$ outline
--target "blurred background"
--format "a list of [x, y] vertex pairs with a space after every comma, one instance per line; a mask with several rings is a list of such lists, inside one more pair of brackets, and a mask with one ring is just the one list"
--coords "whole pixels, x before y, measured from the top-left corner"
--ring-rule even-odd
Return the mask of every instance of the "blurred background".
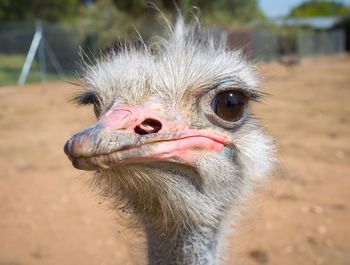
[[145, 264], [142, 233], [128, 228], [120, 214], [109, 211], [108, 202], [89, 189], [87, 184], [88, 174], [73, 169], [62, 151], [63, 144], [71, 134], [92, 123], [93, 119], [92, 110], [74, 107], [69, 101], [78, 88], [65, 81], [75, 80], [80, 70], [82, 61], [116, 50], [127, 40], [137, 42], [140, 35], [147, 43], [156, 35], [164, 35], [164, 20], [155, 7], [159, 8], [171, 21], [175, 20], [178, 6], [189, 21], [197, 15], [204, 26], [216, 36], [226, 33], [229, 49], [243, 49], [248, 59], [255, 63], [263, 78], [262, 90], [268, 94], [264, 102], [254, 107], [260, 122], [276, 140], [280, 161], [268, 182], [257, 190], [257, 194], [249, 200], [230, 240], [225, 255], [227, 264], [350, 265], [350, 259], [350, 126], [350, 0], [286, 0], [282, 1], [272, 0], [155, 0], [148, 2], [140, 0], [0, 0], [0, 249], [0, 265], [54, 264]]
[[[119, 0], [49, 0], [45, 1], [37, 0], [0, 0], [0, 85], [51, 80], [69, 77], [79, 68], [79, 49], [83, 50], [86, 56], [98, 55], [108, 50], [116, 48], [127, 39], [136, 41], [139, 33], [146, 41], [156, 34], [161, 34], [163, 21], [159, 12], [142, 0], [123, 1]], [[277, 59], [286, 54], [293, 54], [299, 57], [308, 57], [318, 55], [340, 54], [350, 50], [349, 23], [349, 1], [288, 1], [281, 3], [265, 0], [219, 0], [215, 1], [193, 0], [174, 1], [159, 0], [151, 2], [173, 20], [176, 15], [176, 4], [180, 7], [184, 15], [189, 18], [195, 14], [200, 16], [203, 24], [216, 34], [227, 33], [230, 48], [243, 48], [251, 59], [259, 61], [269, 61]], [[30, 57], [21, 81], [19, 77], [27, 55]], [[37, 39], [33, 38], [37, 32]], [[34, 58], [30, 60], [34, 53]]]

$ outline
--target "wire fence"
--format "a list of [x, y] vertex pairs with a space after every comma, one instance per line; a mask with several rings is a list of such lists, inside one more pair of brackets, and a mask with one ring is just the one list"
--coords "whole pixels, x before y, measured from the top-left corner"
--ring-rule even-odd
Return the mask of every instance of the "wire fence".
[[286, 33], [275, 30], [262, 29], [256, 28], [258, 29], [234, 30], [229, 30], [227, 31], [229, 47], [235, 49], [243, 49], [246, 54], [252, 59], [258, 61], [269, 61], [277, 59], [281, 56], [288, 54], [292, 54], [301, 58], [306, 57], [322, 55], [329, 55], [343, 53], [346, 51], [345, 42], [345, 31], [341, 29], [323, 30], [297, 29]]
[[[300, 57], [335, 54], [345, 52], [345, 31], [341, 29], [323, 30], [302, 29], [284, 32], [274, 29], [268, 29], [261, 27], [246, 29], [232, 29], [226, 30], [218, 28], [210, 29], [216, 37], [223, 33], [227, 34], [228, 46], [233, 49], [243, 49], [248, 57], [256, 61], [266, 61], [273, 60], [284, 54], [292, 53]], [[80, 61], [79, 50], [82, 45], [85, 49], [89, 49], [89, 44], [93, 46], [92, 40], [80, 36], [78, 29], [74, 26], [69, 24], [65, 24], [42, 22], [42, 40], [41, 44], [42, 52], [40, 58], [40, 52], [36, 52], [33, 63], [30, 66], [30, 70], [26, 82], [38, 82], [43, 80], [43, 68], [46, 72], [45, 75], [47, 80], [55, 80], [73, 76], [75, 72], [79, 70]], [[36, 25], [34, 21], [32, 22], [22, 22], [0, 23], [0, 86], [15, 84], [17, 83], [22, 69], [24, 65], [36, 31]], [[43, 59], [45, 64], [44, 68], [42, 67]]]

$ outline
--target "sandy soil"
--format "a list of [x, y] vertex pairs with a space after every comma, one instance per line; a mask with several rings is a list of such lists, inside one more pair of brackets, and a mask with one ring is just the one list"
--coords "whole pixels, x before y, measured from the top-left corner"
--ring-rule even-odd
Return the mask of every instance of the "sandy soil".
[[[270, 94], [263, 103], [256, 106], [256, 112], [264, 126], [275, 138], [278, 145], [280, 164], [266, 185], [257, 189], [257, 195], [251, 198], [229, 242], [230, 246], [226, 253], [227, 264], [265, 264], [302, 265], [317, 264], [341, 265], [350, 264], [350, 138], [350, 56], [339, 56], [330, 58], [307, 59], [290, 71], [276, 63], [260, 65], [261, 71], [266, 77], [263, 89]], [[63, 83], [49, 83], [20, 87], [0, 88], [0, 265], [30, 265], [34, 264], [73, 265], [145, 264], [144, 252], [137, 242], [142, 240], [135, 233], [121, 224], [119, 216], [108, 209], [108, 203], [90, 191], [86, 182], [88, 175], [72, 168], [62, 150], [63, 144], [70, 134], [91, 123], [94, 119], [90, 110], [73, 106], [67, 102], [77, 87]]]

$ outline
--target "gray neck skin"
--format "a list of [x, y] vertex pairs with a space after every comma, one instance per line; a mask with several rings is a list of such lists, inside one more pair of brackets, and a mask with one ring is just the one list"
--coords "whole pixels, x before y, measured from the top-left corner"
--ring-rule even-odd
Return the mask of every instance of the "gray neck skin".
[[213, 229], [201, 228], [194, 231], [185, 231], [181, 233], [178, 233], [176, 237], [170, 239], [165, 236], [161, 237], [149, 232], [147, 233], [148, 253], [148, 259], [149, 265], [220, 265], [220, 248], [221, 244], [218, 244], [218, 231], [214, 231]]

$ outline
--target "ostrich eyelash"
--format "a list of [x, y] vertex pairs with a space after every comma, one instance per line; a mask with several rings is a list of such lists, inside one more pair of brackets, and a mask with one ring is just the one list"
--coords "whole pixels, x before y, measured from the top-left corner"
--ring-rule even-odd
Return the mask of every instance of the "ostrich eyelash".
[[250, 100], [257, 102], [261, 102], [261, 101], [264, 97], [267, 94], [260, 91], [248, 91], [248, 96]]
[[97, 105], [99, 104], [99, 100], [97, 95], [93, 92], [90, 91], [86, 92], [85, 92], [76, 96], [72, 99], [73, 102], [79, 105], [88, 105], [92, 104], [93, 105]]
[[223, 79], [213, 86], [208, 87], [207, 92], [213, 90], [218, 89], [219, 91], [232, 90], [238, 91], [244, 94], [247, 98], [248, 99], [256, 102], [260, 102], [266, 94], [266, 93], [253, 89], [249, 88], [243, 81], [237, 78], [226, 78], [224, 79]]

